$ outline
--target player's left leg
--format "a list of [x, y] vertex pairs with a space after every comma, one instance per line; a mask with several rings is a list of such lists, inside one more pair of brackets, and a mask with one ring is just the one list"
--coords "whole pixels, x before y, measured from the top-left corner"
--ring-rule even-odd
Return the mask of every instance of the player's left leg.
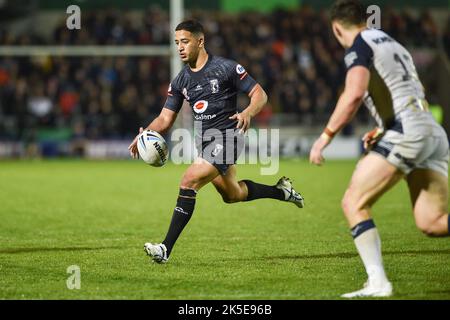
[[448, 173], [449, 151], [449, 144], [447, 136], [440, 126], [441, 135], [429, 136], [426, 138], [424, 151], [419, 159], [416, 169], [408, 174], [407, 180], [415, 218], [417, 227], [429, 236], [449, 236], [449, 231], [448, 198]]
[[407, 179], [417, 227], [423, 232], [429, 236], [441, 237], [450, 235], [449, 224], [450, 219], [448, 212], [448, 178], [444, 175], [436, 171], [427, 169], [416, 169], [408, 175]]
[[303, 198], [299, 193], [295, 191], [290, 180], [284, 177], [279, 180], [277, 184], [272, 186], [258, 183], [248, 180], [237, 181], [236, 174], [236, 165], [231, 165], [226, 170], [225, 174], [217, 176], [212, 182], [216, 189], [221, 195], [225, 203], [232, 203], [244, 201], [249, 201], [266, 198], [292, 202], [301, 208], [304, 206], [304, 202]]
[[342, 207], [345, 215], [350, 226], [355, 245], [365, 267], [368, 277], [368, 281], [363, 289], [342, 296], [348, 298], [370, 296], [389, 296], [392, 292], [392, 287], [385, 273], [382, 258], [380, 236], [371, 216], [370, 209], [377, 199], [399, 181], [404, 176], [399, 170], [379, 154], [371, 153], [359, 161], [351, 180], [351, 181], [342, 201]]

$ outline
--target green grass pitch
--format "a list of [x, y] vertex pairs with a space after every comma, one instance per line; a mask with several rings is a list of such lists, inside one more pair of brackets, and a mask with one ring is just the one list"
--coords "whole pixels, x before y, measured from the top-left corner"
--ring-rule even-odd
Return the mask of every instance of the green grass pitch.
[[[300, 209], [291, 204], [270, 200], [260, 200], [248, 203], [224, 204], [211, 184], [199, 191], [195, 213], [175, 247], [169, 263], [165, 265], [150, 263], [143, 250], [144, 242], [162, 240], [169, 224], [178, 192], [178, 184], [186, 166], [167, 165], [161, 168], [148, 167], [140, 161], [0, 161], [0, 299], [339, 299], [340, 294], [360, 288], [366, 279], [365, 272], [350, 235], [340, 207], [340, 201], [355, 165], [354, 161], [328, 161], [324, 167], [313, 167], [304, 160], [281, 162], [279, 176], [259, 176], [259, 166], [238, 165], [238, 178], [273, 184], [283, 175], [293, 178], [295, 187], [306, 197], [306, 208]], [[415, 227], [406, 186], [402, 181], [374, 207], [374, 218], [381, 235], [386, 269], [395, 291], [394, 299], [450, 299], [450, 238], [433, 239], [425, 237]], [[81, 289], [68, 290], [66, 283], [68, 277], [67, 268], [72, 265], [80, 266]]]

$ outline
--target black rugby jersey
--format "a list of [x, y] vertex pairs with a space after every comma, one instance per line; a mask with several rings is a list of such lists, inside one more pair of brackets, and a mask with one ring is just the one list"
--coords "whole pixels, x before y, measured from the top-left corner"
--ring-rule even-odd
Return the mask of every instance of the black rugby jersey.
[[249, 93], [257, 83], [246, 71], [241, 65], [234, 61], [209, 54], [205, 66], [200, 70], [194, 73], [187, 64], [170, 84], [168, 91], [168, 96], [164, 107], [176, 112], [180, 111], [184, 99], [188, 101], [193, 111], [194, 121], [201, 121], [202, 132], [208, 129], [216, 129], [223, 131], [236, 127], [237, 121], [228, 118], [237, 112], [237, 92]]

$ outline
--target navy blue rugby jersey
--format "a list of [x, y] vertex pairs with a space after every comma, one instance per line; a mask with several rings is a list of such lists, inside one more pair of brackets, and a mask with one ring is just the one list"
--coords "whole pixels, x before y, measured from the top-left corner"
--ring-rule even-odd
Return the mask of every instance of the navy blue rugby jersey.
[[209, 54], [207, 62], [203, 68], [197, 72], [193, 72], [187, 64], [170, 84], [168, 91], [168, 96], [164, 107], [176, 112], [180, 111], [184, 99], [188, 101], [193, 111], [193, 116], [195, 121], [201, 121], [202, 131], [209, 129], [217, 129], [223, 132], [227, 129], [236, 128], [237, 120], [231, 120], [228, 118], [237, 112], [237, 92], [243, 92], [248, 94], [254, 87], [257, 83], [246, 71], [241, 65], [234, 61]]

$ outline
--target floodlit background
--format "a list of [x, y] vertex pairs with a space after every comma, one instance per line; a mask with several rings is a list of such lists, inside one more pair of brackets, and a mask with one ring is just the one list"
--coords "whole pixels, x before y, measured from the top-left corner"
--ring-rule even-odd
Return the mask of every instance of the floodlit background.
[[[236, 60], [243, 65], [268, 93], [269, 103], [253, 121], [253, 128], [281, 128], [281, 155], [288, 157], [305, 156], [308, 152], [312, 137], [320, 132], [334, 107], [344, 79], [343, 50], [333, 37], [327, 15], [331, 1], [274, 0], [270, 1], [205, 0], [149, 1], [66, 1], [44, 0], [12, 1], [2, 0], [0, 7], [0, 157], [54, 157], [123, 158], [128, 157], [126, 147], [140, 126], [146, 126], [160, 111], [165, 101], [168, 84], [181, 67], [177, 56], [170, 55], [171, 29], [183, 18], [198, 18], [206, 28], [206, 43], [208, 52]], [[382, 28], [408, 48], [414, 58], [434, 113], [450, 132], [450, 91], [447, 86], [450, 81], [450, 24], [448, 0], [427, 1], [372, 1], [381, 7]], [[328, 151], [330, 157], [357, 157], [360, 151], [358, 139], [373, 123], [363, 106], [352, 124], [343, 131], [342, 135]], [[81, 10], [81, 30], [69, 30], [66, 26], [67, 6], [77, 4]], [[186, 106], [175, 127], [191, 128], [190, 110]], [[246, 107], [246, 97], [240, 97], [239, 106]], [[113, 46], [107, 54], [100, 46], [106, 46]], [[133, 46], [124, 54], [124, 46]], [[345, 146], [347, 151], [339, 151]]]
[[[342, 88], [344, 76], [343, 51], [333, 37], [327, 16], [330, 1], [268, 0], [176, 0], [168, 1], [70, 0], [0, 0], [0, 299], [338, 299], [341, 294], [359, 289], [367, 279], [339, 205], [361, 150], [361, 134], [374, 126], [363, 106], [354, 120], [329, 146], [324, 167], [311, 166], [306, 158], [313, 140], [320, 134]], [[149, 167], [140, 160], [130, 160], [127, 148], [140, 126], [146, 126], [162, 109], [170, 79], [181, 67], [177, 56], [171, 54], [172, 29], [183, 18], [198, 18], [205, 25], [207, 49], [210, 53], [234, 59], [243, 65], [268, 93], [270, 102], [252, 122], [252, 129], [280, 129], [280, 159], [278, 175], [261, 175], [262, 164], [238, 165], [238, 177], [272, 185], [283, 175], [288, 176], [305, 198], [306, 208], [268, 199], [227, 205], [211, 184], [202, 188], [197, 197], [195, 213], [177, 243], [167, 265], [151, 264], [143, 249], [144, 242], [161, 242], [166, 232], [175, 206], [179, 182], [188, 165], [169, 163], [160, 168]], [[401, 182], [375, 205], [373, 215], [382, 240], [383, 258], [387, 273], [394, 286], [394, 299], [450, 299], [450, 258], [449, 239], [428, 238], [416, 229], [406, 184]], [[435, 116], [450, 131], [450, 4], [448, 0], [386, 1], [365, 2], [380, 5], [383, 28], [409, 49], [414, 58]], [[81, 30], [67, 30], [67, 6], [77, 4], [81, 10]], [[175, 128], [192, 128], [191, 110], [185, 105], [177, 120]], [[240, 96], [239, 107], [246, 107], [246, 97]]]

